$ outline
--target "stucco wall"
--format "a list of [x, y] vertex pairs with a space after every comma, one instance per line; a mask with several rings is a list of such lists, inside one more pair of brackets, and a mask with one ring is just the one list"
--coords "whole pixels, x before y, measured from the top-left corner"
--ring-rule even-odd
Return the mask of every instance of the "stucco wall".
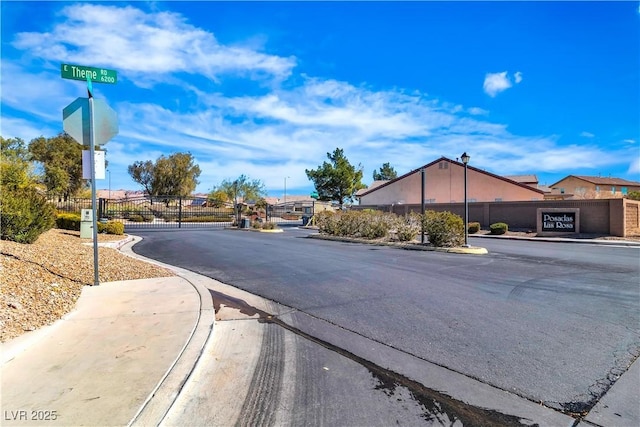
[[[626, 199], [599, 199], [597, 200], [538, 201], [502, 202], [485, 202], [469, 203], [469, 222], [479, 222], [483, 228], [488, 228], [491, 223], [502, 222], [507, 223], [511, 229], [529, 230], [535, 231], [537, 227], [537, 208], [580, 208], [580, 232], [618, 236], [636, 235], [640, 234], [640, 225], [638, 216], [640, 202]], [[420, 212], [421, 208], [419, 203], [415, 204], [354, 206], [354, 210], [367, 208], [393, 212], [401, 215], [411, 212]], [[436, 203], [426, 205], [427, 210], [448, 211], [464, 217], [464, 203]]]
[[[468, 167], [467, 186], [467, 199], [479, 202], [492, 202], [499, 198], [503, 201], [518, 201], [543, 200], [543, 194], [531, 188], [507, 181]], [[425, 199], [433, 203], [448, 203], [464, 201], [464, 167], [459, 164], [443, 160], [428, 167], [425, 174]], [[422, 178], [419, 170], [403, 178], [385, 185], [360, 198], [360, 205], [393, 204], [421, 204], [421, 188]]]

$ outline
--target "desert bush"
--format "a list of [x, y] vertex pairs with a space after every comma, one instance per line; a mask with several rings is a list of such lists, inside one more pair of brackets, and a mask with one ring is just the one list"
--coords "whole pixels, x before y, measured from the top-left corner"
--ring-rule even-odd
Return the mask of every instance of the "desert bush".
[[58, 213], [56, 216], [56, 228], [68, 230], [72, 230], [79, 231], [80, 229], [81, 217], [79, 214], [71, 213]]
[[359, 237], [360, 231], [363, 228], [365, 220], [364, 215], [366, 215], [365, 213], [356, 211], [346, 211], [338, 214], [338, 235], [342, 236], [353, 237]]
[[367, 239], [375, 239], [388, 236], [390, 230], [394, 222], [395, 215], [391, 214], [387, 214], [379, 211], [375, 211], [371, 212], [362, 212], [361, 217], [362, 215], [361, 227], [359, 231], [359, 237]]
[[474, 234], [480, 231], [480, 223], [478, 222], [469, 222], [468, 225], [468, 233], [470, 234]]
[[259, 230], [261, 229], [264, 230], [273, 230], [277, 228], [277, 224], [273, 222], [266, 222], [254, 221], [252, 224], [252, 228]]
[[497, 222], [499, 223], [494, 223], [490, 225], [490, 230], [491, 234], [497, 235], [501, 235], [506, 233], [508, 230], [508, 226], [507, 224], [502, 222]]
[[421, 231], [421, 215], [417, 213], [411, 212], [410, 214], [403, 217], [397, 216], [396, 217], [392, 226], [396, 232], [396, 236], [397, 240], [405, 242], [414, 240], [418, 236]]
[[332, 235], [338, 235], [338, 223], [339, 215], [333, 212], [327, 211], [323, 211], [315, 214], [316, 219], [316, 223], [318, 227], [319, 232], [322, 233]]
[[424, 223], [425, 231], [428, 235], [428, 239], [431, 244], [437, 247], [447, 247], [458, 246], [464, 243], [464, 223], [461, 217], [452, 213], [447, 211], [441, 212], [427, 211], [423, 219]]
[[132, 222], [144, 222], [144, 219], [142, 215], [138, 214], [129, 214], [128, 216], [128, 220]]
[[41, 234], [50, 229], [55, 225], [55, 208], [53, 204], [49, 203], [45, 197], [38, 193], [37, 189], [30, 187], [20, 189], [15, 189], [7, 192], [5, 187], [0, 193], [0, 203], [2, 215], [0, 215], [0, 238], [4, 240], [9, 240], [21, 243], [33, 243]]
[[273, 222], [266, 222], [262, 223], [262, 228], [268, 230], [272, 230], [277, 228], [277, 224]]
[[117, 235], [124, 235], [124, 223], [117, 221], [110, 221], [106, 223], [98, 223], [98, 232], [103, 233]]
[[155, 219], [155, 215], [153, 215], [153, 213], [148, 212], [144, 212], [139, 215], [143, 218], [144, 223], [145, 222], [151, 222]]

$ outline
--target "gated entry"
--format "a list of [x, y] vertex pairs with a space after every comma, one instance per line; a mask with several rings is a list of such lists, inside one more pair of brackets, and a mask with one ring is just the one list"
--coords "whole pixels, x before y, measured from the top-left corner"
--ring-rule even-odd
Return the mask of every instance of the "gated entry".
[[223, 204], [210, 201], [205, 198], [191, 197], [159, 196], [146, 196], [142, 197], [117, 200], [100, 199], [98, 209], [99, 218], [124, 222], [126, 230], [158, 228], [222, 228], [236, 225], [239, 218], [248, 218], [255, 220], [275, 222], [281, 224], [302, 225], [303, 219], [302, 213], [284, 213], [273, 207], [268, 207], [262, 210], [252, 209], [243, 204], [234, 208], [233, 204]]
[[213, 205], [204, 198], [190, 197], [160, 196], [140, 197], [116, 200], [100, 199], [98, 208], [99, 218], [124, 222], [126, 230], [145, 228], [185, 228], [208, 227], [223, 227], [232, 225], [234, 217], [234, 208], [229, 205]]

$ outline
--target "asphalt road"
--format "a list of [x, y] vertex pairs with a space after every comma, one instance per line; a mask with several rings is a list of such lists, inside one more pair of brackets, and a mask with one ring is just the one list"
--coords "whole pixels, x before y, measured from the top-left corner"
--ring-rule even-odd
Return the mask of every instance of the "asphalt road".
[[640, 249], [579, 244], [481, 240], [472, 237], [471, 244], [487, 247], [490, 255], [478, 256], [403, 250], [394, 248], [308, 239], [306, 230], [288, 229], [282, 235], [225, 230], [156, 231], [135, 232], [145, 238], [133, 250], [142, 255], [194, 271], [296, 309], [313, 319], [318, 319], [407, 355], [444, 367], [468, 377], [556, 409], [574, 412], [587, 411], [640, 354]]

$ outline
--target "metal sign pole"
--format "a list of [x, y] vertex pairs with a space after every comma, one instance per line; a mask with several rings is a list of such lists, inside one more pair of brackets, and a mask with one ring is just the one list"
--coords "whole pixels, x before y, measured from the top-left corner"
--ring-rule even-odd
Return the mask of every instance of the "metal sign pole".
[[[84, 98], [78, 98], [72, 103], [63, 109], [63, 130], [83, 146], [89, 145], [89, 179], [91, 183], [92, 219], [92, 229], [94, 260], [94, 286], [99, 286], [98, 236], [97, 196], [96, 169], [95, 165], [96, 159], [95, 149], [97, 140], [100, 145], [105, 143], [118, 133], [116, 113], [100, 100], [95, 104], [93, 97], [92, 82], [113, 84], [117, 83], [117, 72], [113, 70], [68, 64], [61, 64], [61, 77], [65, 79], [87, 81], [88, 101]], [[102, 167], [101, 169], [101, 179], [104, 179]], [[109, 171], [109, 193], [111, 185]], [[96, 135], [96, 122], [99, 126]], [[85, 174], [83, 169], [83, 178], [87, 179]], [[83, 237], [81, 227], [81, 239]], [[86, 114], [88, 109], [88, 118]]]
[[94, 265], [94, 286], [99, 286], [98, 240], [97, 234], [96, 188], [95, 165], [95, 147], [94, 124], [94, 111], [92, 89], [91, 80], [87, 77], [87, 82], [89, 110], [89, 120], [90, 124], [89, 128], [90, 144], [90, 167], [91, 187], [92, 209], [92, 229], [93, 243]]

